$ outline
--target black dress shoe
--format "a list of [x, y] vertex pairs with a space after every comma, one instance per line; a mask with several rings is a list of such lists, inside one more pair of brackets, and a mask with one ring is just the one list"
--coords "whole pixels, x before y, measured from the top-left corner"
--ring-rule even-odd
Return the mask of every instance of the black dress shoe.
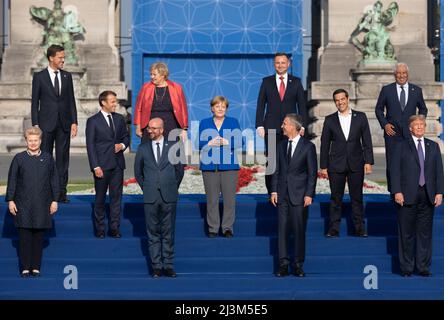
[[226, 230], [224, 233], [224, 237], [228, 238], [232, 238], [233, 236], [233, 234], [231, 230]]
[[363, 230], [359, 230], [355, 232], [355, 236], [358, 237], [368, 237], [368, 234]]
[[293, 271], [293, 275], [299, 277], [305, 277], [306, 275], [303, 269], [299, 266], [300, 267], [295, 267]]
[[288, 268], [288, 266], [280, 266], [278, 271], [275, 275], [277, 276], [275, 277], [284, 277], [289, 275]]
[[167, 277], [173, 277], [173, 278], [177, 277], [177, 275], [175, 271], [173, 270], [175, 269], [169, 268], [165, 269], [164, 270], [164, 275]]
[[121, 238], [121, 234], [120, 234], [119, 230], [110, 230], [109, 232], [109, 236], [115, 238]]
[[411, 277], [412, 276], [412, 272], [401, 272], [401, 276], [404, 277]]
[[26, 278], [30, 276], [30, 271], [28, 270], [23, 270], [20, 275], [21, 275], [22, 278]]
[[420, 276], [425, 277], [431, 277], [432, 275], [432, 273], [430, 271], [426, 270], [427, 271], [422, 271], [418, 273]]
[[339, 237], [339, 232], [336, 230], [329, 230], [326, 235], [326, 237], [331, 238], [335, 237]]
[[40, 275], [41, 275], [39, 270], [32, 270], [31, 273], [32, 276], [35, 277], [40, 277]]
[[160, 269], [153, 269], [152, 277], [154, 278], [158, 278], [161, 277], [162, 273], [162, 270]]
[[208, 235], [209, 238], [216, 238], [218, 235], [218, 233], [213, 232], [209, 232]]
[[105, 232], [101, 231], [103, 232], [96, 232], [95, 236], [100, 239], [104, 239], [105, 237]]

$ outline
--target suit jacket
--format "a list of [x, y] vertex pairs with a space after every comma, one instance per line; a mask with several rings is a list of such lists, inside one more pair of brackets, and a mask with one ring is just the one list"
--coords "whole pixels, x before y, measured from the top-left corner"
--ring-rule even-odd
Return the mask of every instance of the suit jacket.
[[[155, 86], [152, 82], [148, 82], [143, 85], [137, 97], [133, 125], [140, 125], [140, 129], [147, 127], [149, 120], [150, 120], [155, 90]], [[181, 85], [177, 83], [167, 80], [168, 86], [174, 113], [176, 119], [182, 129], [188, 128], [188, 115], [186, 99]]]
[[317, 161], [315, 145], [305, 138], [301, 137], [294, 151], [289, 165], [286, 158], [287, 150], [288, 140], [284, 140], [278, 145], [277, 154], [276, 169], [272, 177], [272, 192], [278, 192], [278, 204], [282, 201], [284, 196], [288, 190], [289, 199], [293, 205], [303, 205], [305, 196], [314, 197], [317, 177]]
[[[408, 126], [409, 117], [416, 114], [418, 108], [418, 113], [427, 116], [428, 111], [423, 98], [422, 89], [414, 84], [409, 83], [408, 99], [404, 111], [402, 111], [397, 92], [396, 83], [392, 83], [383, 87], [378, 98], [375, 110], [376, 116], [383, 130], [387, 123], [394, 125], [396, 133], [403, 136], [408, 137], [410, 133]], [[384, 108], [385, 110], [385, 116], [384, 113]]]
[[350, 130], [348, 139], [346, 140], [341, 127], [338, 112], [328, 115], [325, 119], [321, 137], [320, 160], [320, 167], [323, 169], [327, 168], [330, 172], [345, 172], [347, 168], [354, 172], [361, 170], [365, 164], [374, 164], [371, 136], [368, 121], [365, 113], [352, 110]]
[[88, 157], [91, 171], [95, 168], [99, 167], [103, 170], [110, 170], [119, 167], [125, 169], [124, 149], [116, 153], [114, 152], [115, 148], [115, 144], [123, 143], [127, 148], [129, 145], [129, 135], [124, 117], [120, 114], [116, 113], [111, 113], [115, 128], [115, 137], [113, 133], [102, 113], [100, 111], [88, 119], [86, 125], [86, 141]]
[[60, 69], [61, 87], [60, 96], [56, 96], [54, 88], [52, 84], [48, 70], [46, 68], [34, 74], [32, 82], [32, 94], [31, 109], [32, 125], [38, 125], [44, 131], [50, 132], [54, 130], [57, 125], [59, 118], [64, 132], [70, 131], [72, 124], [77, 124], [77, 114], [73, 86], [72, 77], [70, 73]]
[[[139, 145], [135, 159], [134, 168], [135, 177], [143, 192], [144, 203], [154, 203], [158, 198], [158, 190], [163, 200], [163, 201], [169, 203], [178, 201], [178, 190], [184, 174], [184, 161], [173, 165], [170, 161], [168, 155], [169, 152], [172, 147], [180, 147], [174, 142], [170, 142], [164, 139], [160, 163], [157, 164], [152, 147], [151, 141]], [[180, 153], [176, 153], [176, 156], [180, 157]]]
[[[200, 170], [204, 171], [215, 170], [239, 170], [239, 166], [236, 151], [237, 149], [242, 148], [243, 142], [242, 134], [238, 120], [234, 118], [226, 116], [219, 131], [214, 122], [213, 117], [200, 120], [199, 127], [199, 140], [200, 162]], [[214, 147], [208, 146], [209, 141], [217, 136], [221, 136], [229, 141], [229, 145]]]
[[278, 134], [282, 132], [281, 125], [286, 115], [290, 113], [295, 113], [302, 116], [303, 126], [307, 127], [308, 123], [308, 116], [303, 88], [300, 79], [289, 74], [288, 77], [287, 85], [283, 101], [281, 101], [276, 83], [276, 76], [274, 75], [264, 78], [261, 85], [257, 102], [256, 117], [256, 128], [263, 126], [265, 130], [270, 129], [276, 129]]
[[[399, 143], [394, 145], [393, 160], [390, 165], [391, 175], [391, 191], [393, 194], [401, 192], [404, 196], [404, 200], [406, 204], [414, 204], [416, 200], [418, 190], [420, 171], [419, 159], [416, 146], [411, 135]], [[434, 203], [435, 195], [444, 193], [444, 180], [442, 162], [440, 149], [438, 144], [426, 138], [421, 140], [425, 147], [425, 157], [424, 170], [427, 195], [431, 203]]]

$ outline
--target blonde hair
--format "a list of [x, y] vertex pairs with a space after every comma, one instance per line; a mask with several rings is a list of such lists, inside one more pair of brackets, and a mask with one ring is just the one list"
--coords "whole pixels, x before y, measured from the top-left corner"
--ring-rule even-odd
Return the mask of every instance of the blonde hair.
[[152, 70], [157, 70], [159, 74], [165, 77], [165, 80], [168, 79], [169, 74], [169, 70], [166, 64], [162, 62], [154, 62], [150, 67], [150, 72], [154, 71]]
[[217, 95], [219, 96], [215, 96], [210, 102], [210, 106], [213, 107], [217, 104], [220, 103], [224, 104], [226, 107], [227, 109], [229, 105], [229, 100], [222, 96]]
[[409, 127], [412, 123], [413, 122], [419, 120], [424, 122], [425, 124], [426, 120], [426, 117], [424, 115], [420, 114], [416, 115], [413, 115], [409, 117]]
[[41, 140], [42, 136], [42, 132], [40, 128], [36, 127], [31, 127], [27, 129], [26, 129], [24, 133], [24, 138], [26, 139], [31, 135], [38, 135]]

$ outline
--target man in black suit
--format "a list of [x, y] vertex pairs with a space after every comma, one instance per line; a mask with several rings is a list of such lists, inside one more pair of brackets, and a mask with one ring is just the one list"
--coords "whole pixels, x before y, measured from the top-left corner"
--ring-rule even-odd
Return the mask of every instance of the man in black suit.
[[426, 122], [424, 115], [415, 115], [410, 117], [409, 124], [411, 134], [402, 142], [394, 146], [391, 164], [392, 191], [398, 210], [398, 244], [401, 275], [405, 277], [411, 276], [415, 267], [419, 275], [426, 277], [431, 276], [432, 236], [434, 208], [441, 205], [444, 191], [444, 181], [441, 152], [438, 144], [424, 137]]
[[397, 63], [394, 72], [395, 82], [385, 86], [381, 90], [375, 109], [376, 116], [384, 133], [386, 153], [386, 168], [388, 191], [391, 192], [390, 167], [390, 162], [394, 145], [401, 142], [405, 137], [410, 135], [408, 124], [409, 117], [416, 114], [417, 110], [419, 114], [426, 116], [428, 111], [424, 101], [421, 88], [413, 84], [408, 82], [408, 66], [404, 63]]
[[308, 206], [311, 205], [315, 192], [317, 173], [317, 163], [316, 152], [314, 144], [299, 135], [303, 124], [300, 116], [296, 114], [287, 114], [283, 121], [282, 127], [283, 133], [288, 139], [280, 142], [277, 148], [277, 159], [276, 170], [272, 177], [271, 202], [274, 206], [278, 205], [278, 234], [279, 268], [276, 276], [281, 277], [289, 275], [288, 268], [290, 261], [288, 253], [288, 244], [289, 232], [293, 233], [294, 244], [293, 271], [294, 276], [304, 277], [303, 264], [305, 260], [305, 235], [308, 212]]
[[38, 126], [43, 132], [41, 149], [52, 154], [54, 143], [56, 152], [55, 159], [60, 181], [60, 192], [61, 190], [60, 202], [70, 202], [66, 196], [67, 192], [69, 158], [70, 138], [74, 138], [77, 134], [77, 114], [73, 86], [72, 77], [70, 73], [63, 70], [65, 55], [64, 48], [58, 45], [51, 45], [47, 50], [47, 56], [49, 64], [47, 68], [34, 74], [32, 84], [32, 102], [31, 106], [32, 126]]
[[122, 237], [119, 230], [120, 221], [124, 171], [125, 167], [124, 151], [129, 144], [129, 135], [124, 117], [121, 114], [115, 113], [117, 102], [116, 93], [109, 91], [104, 91], [99, 96], [99, 102], [101, 109], [98, 113], [88, 118], [86, 126], [86, 140], [88, 156], [90, 167], [94, 177], [94, 182], [96, 195], [94, 209], [94, 222], [97, 238], [105, 238], [105, 205], [106, 193], [109, 187], [110, 205], [109, 236], [118, 238]]
[[[268, 159], [275, 159], [276, 155], [276, 147], [284, 138], [281, 128], [283, 120], [287, 114], [294, 113], [301, 115], [302, 119], [302, 128], [299, 135], [304, 136], [304, 127], [308, 126], [308, 116], [303, 88], [300, 79], [287, 73], [290, 66], [290, 57], [285, 53], [275, 53], [274, 63], [276, 74], [264, 78], [261, 85], [257, 102], [256, 119], [256, 126], [258, 135], [262, 138], [265, 138], [265, 146]], [[271, 168], [269, 168], [266, 173], [265, 180], [268, 193], [271, 194], [271, 186], [272, 172], [268, 173]]]
[[152, 275], [156, 278], [162, 276], [162, 270], [167, 277], [177, 277], [173, 267], [176, 208], [178, 197], [178, 190], [184, 174], [184, 162], [180, 157], [180, 153], [174, 152], [176, 142], [169, 142], [163, 137], [164, 125], [163, 120], [159, 118], [152, 118], [148, 124], [148, 130], [151, 141], [141, 144], [138, 148], [134, 165], [134, 172], [137, 181], [143, 191], [144, 207], [147, 233], [148, 235], [148, 248], [153, 271]]
[[349, 107], [349, 96], [347, 91], [343, 89], [336, 89], [333, 94], [333, 99], [338, 110], [325, 118], [321, 137], [320, 160], [321, 173], [329, 178], [331, 193], [329, 228], [326, 237], [335, 237], [339, 236], [340, 223], [342, 210], [342, 202], [346, 180], [348, 184], [351, 201], [353, 222], [355, 229], [355, 235], [359, 237], [367, 237], [364, 224], [363, 199], [363, 190], [364, 174], [370, 174], [374, 163], [371, 137], [368, 120], [365, 113], [353, 110]]

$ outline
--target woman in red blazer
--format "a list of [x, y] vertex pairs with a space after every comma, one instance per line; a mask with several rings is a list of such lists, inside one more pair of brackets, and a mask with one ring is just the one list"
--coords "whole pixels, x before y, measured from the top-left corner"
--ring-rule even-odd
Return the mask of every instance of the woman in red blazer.
[[[149, 139], [147, 127], [149, 120], [156, 117], [160, 117], [164, 122], [164, 135], [167, 139], [170, 132], [175, 129], [182, 128], [181, 136], [184, 140], [186, 137], [186, 131], [188, 128], [188, 114], [186, 100], [181, 85], [172, 81], [168, 80], [169, 71], [167, 65], [162, 62], [156, 62], [151, 65], [150, 70], [151, 81], [143, 85], [138, 95], [136, 103], [136, 108], [133, 122], [136, 126], [136, 135], [142, 138], [142, 143]], [[170, 140], [176, 140], [176, 136]]]

